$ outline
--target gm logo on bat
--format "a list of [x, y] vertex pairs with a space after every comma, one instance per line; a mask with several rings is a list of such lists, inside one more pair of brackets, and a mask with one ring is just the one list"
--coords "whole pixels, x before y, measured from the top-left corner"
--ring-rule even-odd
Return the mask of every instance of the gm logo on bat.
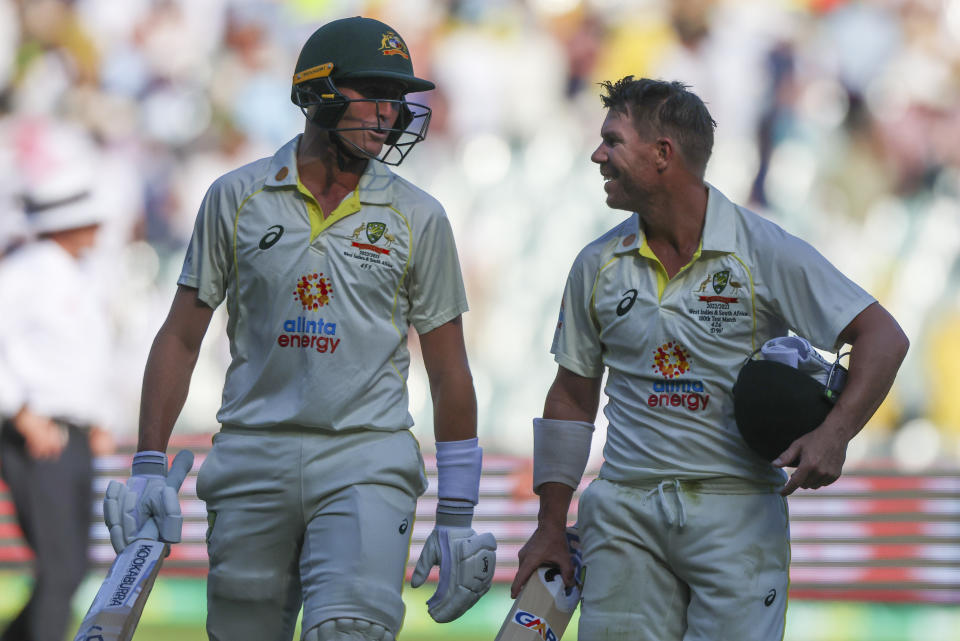
[[537, 615], [521, 610], [517, 610], [512, 621], [524, 627], [537, 632], [540, 638], [546, 641], [558, 641], [557, 637], [550, 627], [547, 621]]

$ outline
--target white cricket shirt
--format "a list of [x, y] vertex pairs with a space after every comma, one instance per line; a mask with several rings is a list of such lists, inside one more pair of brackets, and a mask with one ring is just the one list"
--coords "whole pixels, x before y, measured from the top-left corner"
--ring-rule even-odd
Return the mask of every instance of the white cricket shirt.
[[793, 330], [819, 348], [836, 349], [839, 333], [875, 299], [847, 278], [812, 247], [775, 224], [735, 204], [710, 185], [705, 223], [700, 247], [689, 264], [671, 279], [646, 243], [637, 213], [580, 251], [566, 283], [559, 320], [551, 350], [560, 365], [581, 376], [600, 377], [608, 367], [606, 416], [609, 422], [601, 476], [623, 482], [678, 478], [736, 477], [763, 483], [782, 483], [785, 473], [753, 453], [740, 437], [733, 415], [732, 388], [742, 363], [765, 341]]
[[97, 283], [83, 265], [52, 240], [33, 241], [0, 260], [0, 411], [0, 416], [12, 417], [25, 403], [33, 412], [49, 417], [66, 419], [81, 424], [104, 424], [109, 418], [110, 393], [108, 389], [112, 353], [111, 324], [104, 301], [100, 298]]
[[356, 190], [324, 219], [316, 202], [299, 180], [296, 162], [297, 136], [270, 158], [262, 159], [224, 175], [212, 184], [202, 204], [178, 283], [198, 289], [200, 299], [214, 308], [226, 299], [232, 361], [227, 372], [218, 421], [251, 428], [290, 424], [328, 430], [365, 429], [398, 430], [412, 427], [406, 384], [410, 356], [407, 347], [407, 328], [411, 323], [419, 334], [430, 331], [468, 310], [452, 229], [440, 203], [375, 160], [370, 162]]

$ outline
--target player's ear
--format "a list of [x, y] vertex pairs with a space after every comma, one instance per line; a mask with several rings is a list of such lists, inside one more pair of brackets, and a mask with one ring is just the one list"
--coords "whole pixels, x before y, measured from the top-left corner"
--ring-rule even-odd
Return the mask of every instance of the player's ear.
[[661, 173], [669, 167], [670, 163], [674, 161], [676, 149], [672, 140], [667, 137], [658, 137], [654, 143], [656, 152], [655, 163], [657, 170]]

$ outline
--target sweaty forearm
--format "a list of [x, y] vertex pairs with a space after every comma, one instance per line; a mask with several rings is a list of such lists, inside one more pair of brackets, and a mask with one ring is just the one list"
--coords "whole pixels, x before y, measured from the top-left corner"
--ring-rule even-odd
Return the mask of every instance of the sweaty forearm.
[[601, 378], [589, 378], [580, 376], [566, 369], [561, 366], [546, 396], [543, 414], [543, 418], [560, 420], [581, 421], [588, 423], [594, 422], [599, 406], [599, 401]]
[[431, 387], [434, 410], [434, 433], [437, 441], [456, 441], [469, 439], [477, 437], [477, 404], [471, 376], [467, 368], [459, 369], [453, 369], [437, 377], [435, 382]]
[[558, 528], [562, 530], [566, 528], [567, 517], [574, 490], [565, 484], [556, 482], [548, 482], [541, 485], [538, 489], [540, 497], [540, 509], [538, 515], [538, 528], [543, 529]]
[[825, 422], [832, 424], [838, 435], [848, 442], [860, 431], [873, 415], [889, 392], [906, 351], [906, 346], [896, 342], [892, 345], [884, 341], [865, 340], [857, 343], [851, 355], [847, 384], [836, 405]]
[[165, 451], [174, 425], [184, 405], [189, 389], [190, 380], [199, 354], [199, 346], [193, 347], [186, 344], [176, 336], [161, 329], [154, 342], [147, 361], [143, 381], [140, 412], [138, 450], [150, 450]]
[[909, 341], [897, 323], [878, 304], [864, 312], [863, 327], [851, 339], [850, 364], [846, 386], [825, 422], [832, 427], [840, 437], [848, 441], [856, 435], [873, 415], [890, 390], [898, 370], [907, 352]]

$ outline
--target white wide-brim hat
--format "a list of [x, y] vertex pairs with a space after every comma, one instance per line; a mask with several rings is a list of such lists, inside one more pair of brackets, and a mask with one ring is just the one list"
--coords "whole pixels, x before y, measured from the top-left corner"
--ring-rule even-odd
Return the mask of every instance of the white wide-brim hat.
[[61, 231], [102, 224], [106, 219], [105, 207], [96, 200], [93, 182], [90, 178], [89, 173], [83, 170], [66, 170], [47, 177], [33, 185], [28, 186], [23, 195], [23, 204], [29, 228], [35, 234], [40, 234]]

